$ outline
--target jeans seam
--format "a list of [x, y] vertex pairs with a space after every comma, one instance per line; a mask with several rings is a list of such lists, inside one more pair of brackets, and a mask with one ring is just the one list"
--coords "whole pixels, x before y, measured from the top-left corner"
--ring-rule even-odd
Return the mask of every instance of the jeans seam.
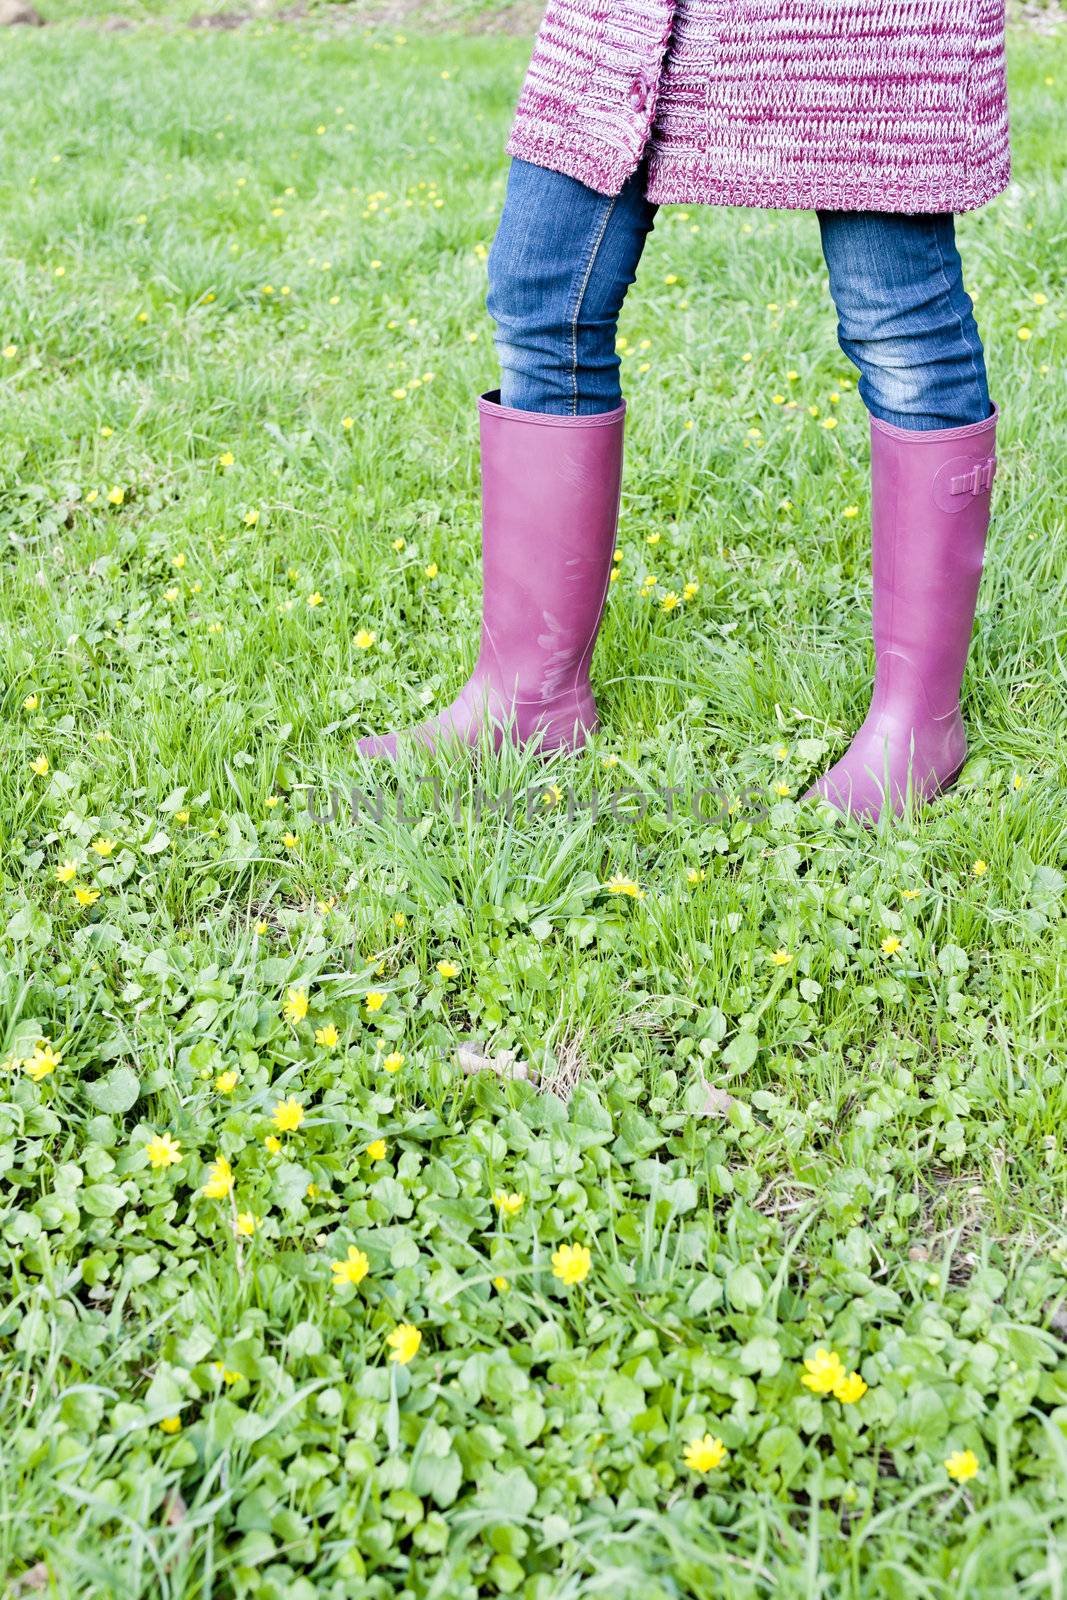
[[593, 239], [570, 319], [571, 341], [571, 361], [572, 415], [578, 415], [578, 322], [584, 298], [595, 262], [619, 197], [614, 195], [605, 209], [600, 224], [599, 230]]
[[[931, 224], [938, 253], [939, 266], [948, 301], [952, 307], [957, 320], [964, 345], [968, 352], [977, 391], [981, 397], [983, 385], [978, 371], [975, 350], [968, 336], [962, 315], [954, 303], [947, 275], [940, 235], [936, 224]], [[961, 274], [960, 287], [966, 293]]]

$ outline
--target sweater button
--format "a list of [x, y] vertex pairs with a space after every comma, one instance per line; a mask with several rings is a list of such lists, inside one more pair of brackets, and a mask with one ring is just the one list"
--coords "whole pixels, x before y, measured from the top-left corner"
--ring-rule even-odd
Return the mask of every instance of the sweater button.
[[643, 79], [635, 79], [630, 89], [629, 98], [632, 107], [636, 110], [642, 110], [646, 103], [647, 87]]

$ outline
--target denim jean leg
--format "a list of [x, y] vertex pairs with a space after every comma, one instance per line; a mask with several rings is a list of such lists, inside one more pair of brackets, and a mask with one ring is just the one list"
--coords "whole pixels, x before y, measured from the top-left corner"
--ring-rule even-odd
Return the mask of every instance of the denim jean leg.
[[496, 325], [494, 337], [501, 370], [500, 401], [507, 407], [561, 415], [586, 415], [613, 410], [620, 404], [619, 359], [615, 349], [617, 321], [627, 288], [633, 282], [646, 237], [653, 225], [656, 208], [644, 198], [646, 171], [641, 165], [616, 196], [603, 195], [570, 177], [513, 157], [500, 223], [489, 255], [487, 308]]
[[839, 344], [860, 372], [859, 393], [871, 414], [887, 423], [914, 430], [949, 428], [984, 421], [991, 412], [983, 349], [964, 282], [951, 213], [911, 215], [873, 212], [819, 212], [819, 222], [832, 293], [837, 308]]

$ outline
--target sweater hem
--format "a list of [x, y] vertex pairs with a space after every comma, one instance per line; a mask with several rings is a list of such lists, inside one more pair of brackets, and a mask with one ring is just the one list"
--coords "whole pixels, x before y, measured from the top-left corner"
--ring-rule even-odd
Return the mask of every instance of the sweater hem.
[[947, 174], [919, 178], [897, 177], [892, 179], [856, 173], [799, 173], [786, 178], [766, 178], [718, 172], [699, 159], [659, 160], [651, 157], [646, 195], [653, 204], [700, 204], [786, 210], [862, 210], [909, 214], [943, 212], [963, 213], [983, 206], [1004, 190], [1010, 179], [1010, 156], [979, 172], [953, 177]]
[[508, 139], [505, 148], [507, 154], [568, 176], [606, 196], [616, 196], [637, 166], [636, 162], [620, 156], [617, 148], [588, 135], [584, 130], [570, 130], [545, 136], [528, 129], [515, 128]]
[[[793, 210], [861, 210], [908, 214], [971, 211], [988, 203], [1007, 187], [1011, 174], [1010, 152], [978, 171], [956, 177], [946, 174], [920, 178], [897, 177], [892, 179], [853, 173], [799, 173], [783, 179], [715, 171], [703, 157], [659, 157], [652, 151], [645, 196], [653, 204], [703, 204], [711, 206]], [[571, 177], [605, 196], [617, 195], [639, 163], [581, 128], [544, 133], [516, 124], [508, 138], [505, 153]]]

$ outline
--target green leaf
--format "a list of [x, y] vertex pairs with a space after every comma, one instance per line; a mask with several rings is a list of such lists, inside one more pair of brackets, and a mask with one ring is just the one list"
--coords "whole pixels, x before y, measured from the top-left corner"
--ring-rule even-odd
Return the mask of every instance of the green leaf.
[[764, 1287], [757, 1273], [748, 1265], [739, 1265], [732, 1269], [727, 1278], [727, 1296], [731, 1305], [738, 1311], [753, 1311], [759, 1309], [764, 1303]]
[[750, 1033], [744, 1032], [736, 1035], [723, 1051], [723, 1058], [729, 1065], [741, 1070], [747, 1070], [752, 1067], [757, 1057], [759, 1046], [757, 1037]]
[[135, 1104], [140, 1092], [140, 1084], [136, 1073], [129, 1067], [120, 1065], [113, 1068], [105, 1077], [85, 1086], [85, 1095], [89, 1102], [99, 1111], [106, 1114], [123, 1114]]

